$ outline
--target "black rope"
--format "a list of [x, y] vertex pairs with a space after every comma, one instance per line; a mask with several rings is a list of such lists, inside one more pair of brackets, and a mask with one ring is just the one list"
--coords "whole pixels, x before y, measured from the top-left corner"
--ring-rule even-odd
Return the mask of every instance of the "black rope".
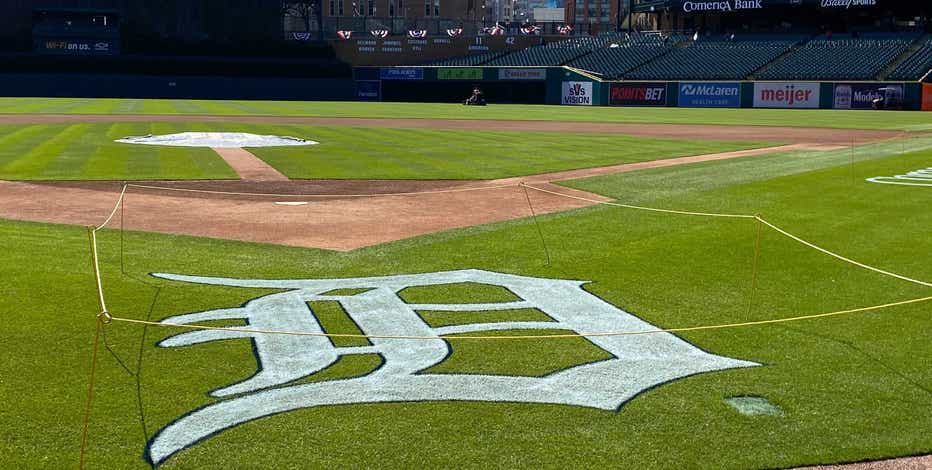
[[551, 266], [552, 262], [549, 249], [548, 247], [537, 217], [537, 215], [534, 209], [529, 196], [528, 190], [526, 185], [522, 183], [521, 186], [523, 188], [527, 203], [535, 225], [543, 248], [546, 255], [547, 261], [547, 266]]

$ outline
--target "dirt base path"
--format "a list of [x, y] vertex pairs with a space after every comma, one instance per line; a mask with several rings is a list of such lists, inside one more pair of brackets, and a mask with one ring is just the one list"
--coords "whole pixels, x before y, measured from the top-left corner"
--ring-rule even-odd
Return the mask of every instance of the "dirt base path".
[[859, 463], [842, 465], [825, 465], [819, 466], [801, 467], [793, 470], [932, 470], [932, 455], [927, 456], [921, 456]]
[[251, 181], [286, 181], [289, 179], [276, 169], [246, 150], [241, 148], [212, 148], [216, 153], [224, 159], [239, 176], [242, 180]]
[[341, 118], [256, 116], [141, 115], [91, 115], [9, 114], [0, 116], [0, 124], [26, 125], [32, 124], [115, 122], [219, 122], [297, 124], [321, 126], [339, 126], [385, 128], [399, 128], [541, 132], [606, 133], [633, 135], [658, 138], [745, 141], [839, 145], [861, 144], [903, 137], [904, 133], [899, 131], [787, 127], [701, 125], [539, 121], [513, 121], [436, 119]]
[[[172, 234], [179, 234], [345, 251], [436, 232], [586, 207], [607, 199], [598, 195], [554, 185], [549, 182], [606, 174], [809, 148], [804, 144], [609, 166], [490, 181], [373, 181], [318, 180], [188, 181], [141, 183], [128, 187], [123, 208], [109, 227]], [[0, 218], [83, 225], [99, 224], [114, 207], [122, 187], [119, 182], [73, 182], [41, 183], [0, 181]], [[522, 181], [558, 194], [523, 189]], [[585, 200], [564, 197], [560, 194], [581, 197]], [[231, 158], [244, 158], [234, 151]]]
[[[556, 181], [667, 166], [804, 149], [827, 149], [897, 138], [905, 135], [897, 131], [792, 128], [786, 127], [521, 121], [333, 118], [254, 116], [128, 115], [0, 115], [0, 124], [36, 124], [104, 122], [240, 122], [393, 128], [600, 133], [612, 133], [651, 137], [705, 140], [737, 140], [786, 143], [779, 147], [652, 161], [483, 182], [443, 181], [289, 181], [280, 173], [243, 149], [216, 149], [246, 181], [212, 181], [156, 182], [150, 186], [221, 192], [211, 193], [132, 187], [127, 193], [123, 220], [115, 220], [127, 229], [339, 250], [349, 250], [435, 232], [527, 217], [533, 212], [540, 214], [585, 207], [603, 199], [599, 196], [549, 184]], [[121, 188], [120, 183], [97, 182], [75, 183], [0, 182], [0, 218], [84, 225], [100, 223], [111, 211]], [[535, 191], [525, 192], [519, 184], [526, 181], [561, 194], [585, 197], [588, 202]], [[326, 197], [303, 197], [309, 193]]]

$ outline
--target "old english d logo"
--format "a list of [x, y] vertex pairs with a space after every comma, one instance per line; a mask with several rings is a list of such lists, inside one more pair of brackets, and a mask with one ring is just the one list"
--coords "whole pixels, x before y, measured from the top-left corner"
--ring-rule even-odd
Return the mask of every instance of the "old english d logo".
[[586, 93], [584, 88], [581, 83], [575, 83], [571, 89], [571, 93], [575, 96], [585, 96]]
[[[450, 346], [442, 339], [402, 339], [372, 338], [369, 347], [336, 347], [327, 337], [248, 333], [222, 330], [194, 330], [166, 338], [159, 347], [176, 347], [234, 338], [251, 338], [259, 368], [254, 376], [210, 393], [222, 400], [187, 414], [161, 429], [149, 444], [148, 455], [156, 465], [182, 449], [239, 424], [280, 413], [317, 406], [366, 403], [447, 400], [557, 404], [613, 410], [652, 386], [699, 373], [758, 365], [707, 353], [669, 333], [621, 336], [592, 336], [587, 339], [613, 356], [609, 359], [575, 366], [541, 377], [512, 376], [421, 372], [447, 359]], [[162, 322], [188, 324], [212, 320], [245, 319], [252, 329], [323, 333], [322, 327], [309, 307], [308, 301], [337, 301], [366, 335], [433, 336], [517, 329], [556, 329], [580, 333], [653, 330], [653, 326], [583, 290], [583, 281], [535, 278], [477, 270], [456, 271], [353, 279], [248, 280], [157, 274], [160, 278], [193, 283], [239, 287], [288, 289], [288, 291], [254, 299], [241, 308], [223, 309], [170, 317]], [[521, 300], [511, 302], [474, 304], [406, 304], [397, 293], [408, 287], [464, 283], [482, 283], [506, 288]], [[479, 323], [431, 328], [416, 311], [477, 312], [537, 308], [553, 321]], [[346, 354], [381, 354], [385, 365], [363, 377], [286, 385], [322, 371]], [[327, 295], [337, 289], [369, 289], [354, 295]]]

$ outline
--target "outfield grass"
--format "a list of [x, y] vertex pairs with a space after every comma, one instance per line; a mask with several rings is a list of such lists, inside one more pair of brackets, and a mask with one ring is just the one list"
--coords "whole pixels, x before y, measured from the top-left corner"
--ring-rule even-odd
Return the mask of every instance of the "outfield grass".
[[743, 149], [770, 145], [762, 143], [654, 139], [603, 134], [570, 134], [333, 127], [315, 127], [292, 125], [154, 122], [150, 123], [115, 123], [0, 126], [0, 179], [19, 180], [89, 180], [216, 179], [238, 177], [212, 149], [120, 144], [112, 141], [127, 136], [195, 131], [221, 131], [294, 136], [321, 142], [313, 146], [256, 148], [251, 151], [290, 178], [403, 179], [488, 179]]
[[584, 107], [532, 105], [492, 105], [485, 107], [466, 107], [456, 104], [412, 103], [330, 102], [215, 100], [96, 99], [60, 98], [0, 98], [0, 113], [95, 114], [217, 115], [348, 117], [448, 119], [486, 119], [603, 122], [694, 124], [751, 125], [927, 131], [932, 130], [932, 119], [924, 113], [908, 111], [890, 111], [878, 112], [847, 110], [724, 109]]
[[[768, 468], [888, 457], [932, 452], [932, 381], [929, 303], [875, 312], [774, 326], [688, 333], [681, 336], [709, 352], [761, 363], [762, 367], [701, 374], [652, 389], [629, 402], [618, 413], [576, 407], [506, 403], [441, 402], [340, 406], [298, 411], [259, 420], [222, 433], [171, 458], [164, 468], [297, 467], [463, 467]], [[105, 230], [100, 236], [105, 285], [113, 312], [136, 318], [159, 318], [206, 309], [236, 306], [269, 290], [186, 285], [147, 278], [149, 271], [256, 278], [312, 278], [413, 273], [465, 268], [478, 268], [536, 276], [591, 280], [588, 290], [661, 328], [775, 318], [870, 305], [929, 295], [930, 290], [849, 266], [768, 231], [763, 232], [758, 287], [749, 298], [756, 229], [754, 221], [710, 219], [597, 207], [539, 218], [553, 261], [548, 266], [534, 222], [523, 220], [437, 234], [344, 253], [141, 233], [125, 234], [126, 271], [148, 285], [120, 275], [119, 233]], [[927, 281], [932, 279], [932, 220], [926, 189], [870, 184], [863, 179], [928, 167], [932, 149], [916, 140], [925, 149], [898, 156], [898, 148], [875, 146], [871, 155], [827, 154], [818, 158], [754, 157], [594, 178], [573, 185], [665, 207], [758, 213], [798, 234], [864, 262]], [[0, 332], [8, 348], [1, 364], [0, 458], [7, 467], [60, 468], [76, 465], [96, 308], [83, 228], [2, 221], [0, 243], [17, 248], [0, 260], [4, 320]], [[193, 347], [165, 349], [152, 346], [169, 331], [114, 324], [107, 328], [107, 343], [133, 372], [142, 343], [140, 401], [133, 378], [104, 350], [100, 360], [90, 434], [89, 468], [146, 468], [142, 456], [146, 437], [181, 415], [213, 401], [206, 392], [252, 375], [256, 364], [248, 340], [218, 341]], [[536, 374], [552, 365], [597, 358], [584, 344], [456, 343], [442, 372], [477, 370], [508, 374]], [[723, 402], [726, 397], [761, 396], [782, 409], [783, 416], [742, 416]], [[365, 355], [344, 360], [310, 380], [361, 375], [379, 366], [378, 358]], [[407, 293], [422, 301], [454, 297], [498, 300], [501, 293], [454, 288]]]

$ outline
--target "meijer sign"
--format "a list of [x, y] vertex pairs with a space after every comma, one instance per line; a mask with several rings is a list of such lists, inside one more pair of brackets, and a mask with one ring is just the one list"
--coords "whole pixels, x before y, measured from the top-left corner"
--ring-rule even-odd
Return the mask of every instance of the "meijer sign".
[[820, 104], [820, 83], [768, 82], [754, 83], [754, 98], [753, 107], [758, 108], [818, 108]]
[[563, 81], [562, 84], [562, 98], [561, 103], [564, 105], [581, 105], [592, 106], [592, 82]]

